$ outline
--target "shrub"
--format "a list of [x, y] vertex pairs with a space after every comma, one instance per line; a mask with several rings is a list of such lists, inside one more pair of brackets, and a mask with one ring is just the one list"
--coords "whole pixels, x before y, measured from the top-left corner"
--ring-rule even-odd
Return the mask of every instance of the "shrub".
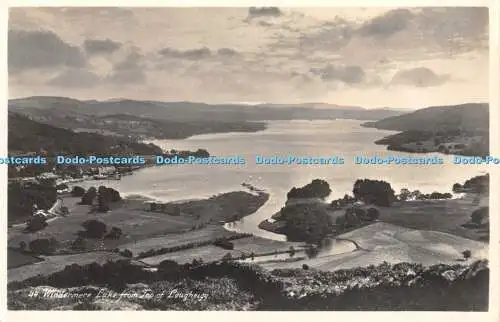
[[128, 258], [132, 258], [133, 257], [133, 253], [130, 250], [126, 249], [122, 251], [121, 250], [120, 255], [121, 255]]
[[85, 233], [87, 237], [92, 238], [101, 238], [106, 234], [107, 230], [106, 224], [100, 221], [96, 220], [87, 220], [81, 225], [86, 229]]
[[48, 255], [53, 254], [56, 250], [59, 245], [58, 241], [54, 238], [43, 238], [39, 239], [36, 239], [30, 242], [29, 245], [30, 250], [34, 253]]
[[46, 217], [42, 215], [36, 215], [28, 219], [27, 223], [26, 230], [30, 232], [35, 232], [44, 228], [48, 226], [48, 224], [46, 221]]
[[85, 250], [87, 245], [86, 241], [83, 237], [79, 236], [73, 241], [73, 242], [71, 245], [71, 249], [79, 251], [81, 251]]
[[223, 256], [222, 260], [224, 261], [228, 261], [232, 260], [232, 256], [231, 253], [227, 253]]
[[489, 215], [489, 207], [481, 207], [473, 212], [471, 215], [471, 221], [476, 224], [481, 224], [485, 218], [486, 219]]
[[377, 220], [378, 219], [380, 214], [378, 210], [375, 208], [369, 208], [366, 213], [367, 218], [371, 221]]
[[222, 238], [223, 239], [216, 240], [214, 243], [214, 245], [222, 248], [228, 250], [233, 250], [235, 245], [226, 239]]
[[110, 239], [119, 239], [122, 235], [123, 234], [121, 229], [116, 227], [112, 227], [110, 231], [105, 237], [105, 238]]
[[319, 252], [319, 250], [315, 247], [313, 245], [309, 244], [306, 248], [305, 251], [308, 258], [313, 258], [317, 256]]
[[94, 200], [97, 196], [97, 191], [95, 187], [92, 187], [87, 190], [87, 191], [82, 197], [80, 204], [83, 205], [92, 205]]

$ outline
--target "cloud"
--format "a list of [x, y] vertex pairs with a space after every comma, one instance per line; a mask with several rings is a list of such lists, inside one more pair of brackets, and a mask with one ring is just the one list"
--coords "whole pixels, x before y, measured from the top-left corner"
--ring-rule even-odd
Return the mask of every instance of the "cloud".
[[444, 83], [449, 79], [449, 75], [438, 75], [428, 68], [422, 67], [417, 68], [402, 70], [396, 73], [393, 77], [390, 84], [393, 85], [407, 85], [419, 87], [430, 87], [442, 85]]
[[112, 73], [106, 77], [105, 81], [115, 84], [134, 84], [145, 83], [147, 80], [147, 76], [145, 72], [146, 67], [143, 62], [144, 56], [139, 53], [133, 49], [123, 60], [116, 63], [113, 67]]
[[365, 36], [386, 37], [396, 33], [405, 29], [410, 21], [414, 17], [413, 13], [406, 9], [397, 9], [388, 12], [380, 16], [376, 17], [362, 25], [358, 30], [361, 35]]
[[102, 40], [98, 39], [86, 39], [83, 44], [83, 46], [86, 52], [92, 55], [113, 53], [114, 52], [120, 48], [122, 44], [118, 42], [113, 41], [109, 39]]
[[8, 63], [9, 71], [14, 71], [38, 68], [50, 68], [62, 66], [77, 67], [83, 67], [86, 63], [85, 58], [79, 47], [71, 45], [65, 42], [57, 35], [50, 31], [37, 31], [9, 30], [8, 35]]
[[101, 81], [100, 77], [93, 73], [89, 71], [81, 69], [68, 69], [57, 76], [51, 79], [47, 84], [59, 87], [66, 88], [90, 88], [96, 86]]
[[158, 51], [159, 55], [166, 58], [171, 58], [191, 60], [200, 60], [217, 57], [226, 58], [240, 56], [240, 53], [233, 49], [224, 47], [217, 50], [213, 52], [213, 51], [206, 47], [200, 47], [202, 48], [184, 50], [180, 50], [169, 48], [164, 48]]
[[339, 81], [343, 82], [347, 84], [355, 84], [362, 83], [365, 79], [365, 73], [360, 66], [339, 66], [327, 65], [326, 67], [320, 68], [311, 68], [310, 71], [313, 74], [320, 77], [324, 81], [330, 82], [331, 81]]
[[163, 48], [158, 52], [162, 57], [178, 58], [192, 60], [199, 60], [210, 57], [211, 53], [210, 49], [209, 49], [205, 47], [201, 47], [203, 48], [195, 49], [191, 49], [183, 51], [175, 49], [167, 48]]
[[248, 17], [252, 18], [257, 17], [278, 17], [282, 15], [283, 14], [281, 10], [277, 7], [250, 7], [248, 13]]
[[226, 57], [233, 57], [241, 55], [236, 51], [234, 49], [228, 48], [221, 48], [217, 51], [218, 55], [220, 55]]

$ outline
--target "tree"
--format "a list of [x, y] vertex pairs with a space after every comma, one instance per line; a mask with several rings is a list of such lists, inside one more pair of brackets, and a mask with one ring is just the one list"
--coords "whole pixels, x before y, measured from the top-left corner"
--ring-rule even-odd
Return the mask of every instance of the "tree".
[[308, 270], [309, 269], [309, 265], [305, 264], [303, 264], [302, 267], [303, 270]]
[[459, 183], [455, 183], [452, 188], [452, 191], [457, 192], [461, 190], [463, 188], [461, 184]]
[[359, 216], [357, 215], [355, 209], [351, 208], [347, 208], [344, 216], [345, 220], [345, 225], [348, 227], [354, 227], [361, 224], [361, 217], [357, 217]]
[[80, 203], [82, 205], [92, 205], [94, 200], [97, 196], [97, 191], [95, 187], [92, 187], [87, 190], [87, 191], [82, 197], [82, 199]]
[[293, 257], [294, 256], [296, 252], [293, 246], [290, 246], [289, 251], [290, 257]]
[[314, 179], [312, 182], [300, 188], [293, 187], [288, 193], [287, 196], [288, 199], [299, 198], [324, 198], [328, 196], [331, 192], [329, 185], [326, 181], [318, 179]]
[[367, 211], [367, 217], [370, 221], [374, 221], [378, 219], [380, 214], [378, 210], [375, 208], [369, 208]]
[[471, 256], [471, 252], [470, 250], [466, 250], [462, 252], [462, 254], [465, 260], [468, 260]]
[[486, 219], [489, 215], [489, 207], [481, 207], [473, 212], [471, 215], [471, 221], [476, 224], [481, 224], [485, 218]]
[[306, 254], [308, 257], [309, 258], [314, 258], [318, 255], [319, 251], [316, 247], [309, 243], [305, 249]]
[[158, 273], [165, 277], [178, 277], [182, 270], [182, 267], [176, 262], [172, 260], [163, 260], [158, 266]]
[[363, 200], [367, 205], [372, 203], [379, 206], [390, 206], [391, 204], [396, 198], [393, 190], [388, 182], [378, 180], [362, 179], [364, 180], [358, 179], [355, 183], [353, 189], [353, 193], [356, 199]]
[[48, 226], [48, 223], [46, 222], [47, 218], [43, 215], [35, 215], [28, 219], [26, 229], [29, 232], [35, 232], [44, 228]]
[[404, 189], [401, 189], [399, 197], [400, 200], [405, 201], [408, 199], [411, 193], [407, 188], [402, 188]]
[[21, 241], [19, 244], [19, 248], [21, 252], [25, 252], [26, 251], [27, 245], [25, 241]]
[[59, 245], [58, 241], [54, 238], [43, 238], [39, 239], [36, 239], [30, 242], [29, 245], [30, 250], [34, 253], [48, 255], [50, 255], [54, 253]]
[[86, 229], [85, 233], [87, 237], [92, 238], [101, 238], [106, 234], [107, 230], [106, 224], [100, 221], [96, 220], [87, 220], [81, 225]]
[[98, 190], [98, 196], [97, 194], [98, 202], [98, 211], [101, 212], [105, 212], [109, 211], [109, 203], [111, 199], [111, 197], [107, 188], [103, 186], [100, 186]]
[[79, 251], [81, 251], [85, 250], [87, 245], [86, 241], [83, 237], [79, 236], [73, 242], [71, 246], [71, 249]]

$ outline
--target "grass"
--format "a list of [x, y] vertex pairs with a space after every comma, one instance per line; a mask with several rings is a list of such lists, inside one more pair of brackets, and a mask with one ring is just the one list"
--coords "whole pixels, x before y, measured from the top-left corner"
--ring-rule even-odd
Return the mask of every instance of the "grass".
[[118, 240], [105, 240], [104, 241], [88, 239], [87, 244], [88, 250], [103, 248], [114, 248], [126, 243], [168, 233], [177, 233], [191, 228], [193, 223], [190, 218], [169, 216], [164, 214], [151, 213], [144, 211], [131, 209], [126, 207], [113, 210], [107, 213], [89, 213], [89, 206], [75, 206], [75, 207], [69, 216], [50, 221], [48, 226], [44, 229], [31, 234], [22, 233], [23, 227], [15, 227], [10, 229], [8, 243], [10, 247], [17, 247], [22, 240], [27, 243], [38, 238], [49, 238], [53, 237], [61, 243], [61, 248], [67, 248], [76, 239], [78, 231], [83, 230], [82, 223], [87, 220], [94, 219], [102, 221], [108, 226], [108, 230], [114, 226], [122, 229], [124, 235]]
[[229, 237], [239, 235], [236, 233], [225, 230], [222, 226], [213, 225], [202, 229], [178, 234], [170, 234], [165, 236], [155, 237], [124, 244], [120, 246], [120, 248], [129, 249], [134, 255], [134, 256], [141, 252], [147, 251], [151, 249], [168, 248], [197, 242], [210, 241], [220, 237]]
[[201, 259], [205, 262], [210, 262], [219, 260], [229, 252], [233, 257], [241, 255], [241, 252], [234, 250], [226, 250], [216, 246], [210, 245], [165, 254], [146, 258], [141, 260], [143, 262], [149, 265], [157, 265], [166, 259], [175, 261], [180, 264], [191, 263], [195, 259]]
[[8, 282], [25, 280], [25, 279], [39, 275], [49, 275], [62, 270], [68, 265], [75, 264], [83, 265], [92, 263], [93, 261], [101, 264], [107, 261], [123, 259], [125, 258], [118, 254], [107, 252], [93, 252], [91, 253], [87, 253], [68, 255], [44, 256], [44, 261], [31, 265], [27, 265], [15, 268], [9, 269], [7, 273]]
[[468, 229], [461, 226], [470, 220], [470, 216], [474, 210], [488, 204], [488, 197], [482, 197], [479, 204], [473, 203], [474, 195], [470, 194], [461, 199], [441, 200], [408, 201], [400, 203], [395, 203], [390, 207], [385, 208], [379, 207], [380, 214], [379, 221], [385, 222], [413, 229], [438, 231], [448, 233], [475, 240], [482, 240], [485, 234], [477, 229]]
[[19, 267], [21, 266], [33, 264], [41, 261], [44, 260], [38, 257], [27, 254], [25, 254], [19, 251], [12, 249], [9, 248], [7, 251], [7, 263], [8, 269]]

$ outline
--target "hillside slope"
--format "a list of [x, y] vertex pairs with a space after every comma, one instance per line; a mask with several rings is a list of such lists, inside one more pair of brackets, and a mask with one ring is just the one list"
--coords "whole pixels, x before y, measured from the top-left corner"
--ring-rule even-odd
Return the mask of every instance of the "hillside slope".
[[52, 126], [35, 121], [25, 116], [14, 113], [9, 113], [8, 118], [8, 149], [10, 153], [18, 153], [46, 151], [49, 155], [58, 154], [82, 154], [109, 155], [110, 153], [119, 154], [137, 154], [150, 155], [162, 153], [161, 148], [151, 144], [144, 144], [129, 140], [110, 136], [106, 136], [94, 133], [76, 133], [70, 130]]
[[489, 127], [489, 104], [485, 103], [472, 103], [452, 106], [437, 106], [420, 109], [415, 112], [387, 118], [374, 122], [366, 122], [364, 126], [387, 130], [408, 131], [414, 130], [417, 131], [447, 131], [461, 129], [467, 131], [488, 131]]

